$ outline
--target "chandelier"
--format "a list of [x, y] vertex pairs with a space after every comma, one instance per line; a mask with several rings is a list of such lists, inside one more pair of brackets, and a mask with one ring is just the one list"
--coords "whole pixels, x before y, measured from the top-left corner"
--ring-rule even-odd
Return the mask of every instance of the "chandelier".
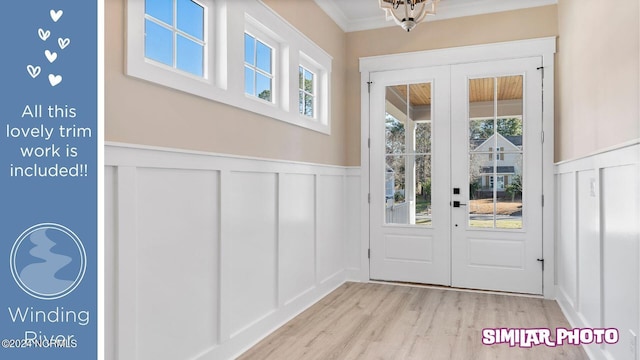
[[381, 9], [385, 11], [387, 20], [392, 19], [399, 25], [408, 32], [412, 30], [416, 25], [425, 19], [427, 15], [434, 15], [436, 12], [436, 8], [439, 0], [379, 0], [379, 5]]

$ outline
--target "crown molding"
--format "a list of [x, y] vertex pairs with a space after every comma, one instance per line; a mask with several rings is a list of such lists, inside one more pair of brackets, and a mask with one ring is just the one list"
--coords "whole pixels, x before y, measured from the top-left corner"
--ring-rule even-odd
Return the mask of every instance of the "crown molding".
[[[492, 13], [557, 4], [558, 0], [454, 0], [441, 0], [438, 6], [438, 13], [434, 16], [428, 16], [426, 22]], [[321, 9], [330, 16], [343, 31], [350, 32], [367, 30], [397, 26], [392, 20], [386, 20], [382, 9], [379, 15], [367, 17], [350, 19], [339, 6], [335, 0], [314, 0]], [[364, 6], [370, 6], [371, 0], [351, 0], [349, 1], [362, 1]]]

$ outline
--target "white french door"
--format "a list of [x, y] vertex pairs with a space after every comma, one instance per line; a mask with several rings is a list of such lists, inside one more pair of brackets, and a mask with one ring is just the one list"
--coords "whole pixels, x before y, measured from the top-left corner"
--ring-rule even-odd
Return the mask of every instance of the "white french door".
[[460, 188], [459, 194], [452, 193], [452, 206], [451, 210], [452, 286], [537, 294], [542, 294], [542, 246], [542, 78], [539, 70], [541, 58], [529, 58], [452, 66], [451, 76], [452, 88], [452, 135], [451, 171], [453, 189]]
[[374, 279], [449, 285], [450, 281], [450, 231], [449, 196], [441, 190], [449, 187], [449, 100], [449, 66], [419, 69], [373, 73], [371, 77], [371, 112], [373, 120], [371, 130], [371, 183], [370, 202], [371, 246], [370, 277]]
[[393, 71], [371, 73], [370, 114], [371, 145], [370, 150], [370, 279], [422, 283], [536, 294], [542, 294], [542, 142], [542, 88], [539, 57]]

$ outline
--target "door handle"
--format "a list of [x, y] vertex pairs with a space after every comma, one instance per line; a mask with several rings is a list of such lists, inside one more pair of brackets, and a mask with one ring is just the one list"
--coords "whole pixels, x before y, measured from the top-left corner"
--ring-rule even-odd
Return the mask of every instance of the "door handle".
[[454, 208], [458, 208], [462, 206], [466, 206], [468, 204], [460, 203], [460, 201], [453, 201], [453, 206]]

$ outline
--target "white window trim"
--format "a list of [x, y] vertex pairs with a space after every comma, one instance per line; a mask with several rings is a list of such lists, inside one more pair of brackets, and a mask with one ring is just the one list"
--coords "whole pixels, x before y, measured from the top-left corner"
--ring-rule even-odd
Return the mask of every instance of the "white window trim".
[[[144, 28], [144, 22], [149, 21], [171, 32], [174, 40], [174, 48], [172, 54], [172, 66], [170, 66], [161, 62], [151, 59], [145, 57], [145, 60], [158, 66], [165, 66], [171, 70], [195, 77], [197, 79], [207, 78], [207, 67], [208, 55], [206, 51], [211, 44], [208, 38], [208, 34], [206, 30], [209, 19], [207, 9], [208, 11], [209, 6], [200, 0], [191, 0], [196, 4], [203, 8], [203, 39], [199, 39], [178, 28], [177, 21], [177, 14], [174, 12], [172, 20], [173, 24], [168, 24], [162, 20], [154, 17], [145, 13], [143, 23]], [[203, 47], [203, 75], [200, 76], [178, 68], [177, 63], [177, 36], [181, 36]], [[174, 11], [176, 10], [177, 5], [177, 1], [173, 1]]]
[[[258, 36], [253, 32], [245, 32], [245, 42], [247, 34], [254, 42], [254, 59], [255, 63], [247, 63], [245, 58], [245, 70], [248, 68], [254, 72], [253, 81], [253, 91], [257, 93], [256, 84], [257, 75], [260, 74], [270, 79], [271, 98], [270, 102], [275, 102], [275, 93], [274, 89], [276, 85], [276, 79], [275, 62], [277, 53], [275, 49], [267, 44], [262, 37]], [[257, 43], [263, 44], [270, 49], [270, 64], [271, 68], [269, 73], [260, 68], [257, 63]], [[245, 94], [256, 97], [260, 94], [248, 94], [245, 89]], [[245, 74], [245, 86], [246, 88], [246, 72]]]
[[[298, 112], [299, 116], [306, 121], [316, 121], [320, 125], [329, 126], [330, 103], [329, 98], [329, 88], [330, 70], [327, 70], [326, 67], [314, 60], [314, 57], [307, 54], [301, 51], [299, 54], [298, 65], [307, 69], [315, 74], [315, 81], [314, 88], [315, 102], [314, 117], [311, 118]], [[296, 99], [295, 103], [298, 104], [298, 91], [295, 95]], [[296, 71], [296, 81], [297, 83], [298, 76]], [[295, 88], [299, 89], [299, 85]]]
[[[145, 58], [144, 53], [144, 0], [127, 0], [127, 48], [126, 71], [127, 75], [195, 95], [326, 134], [331, 133], [330, 108], [330, 85], [332, 57], [276, 13], [259, 0], [197, 0], [205, 9], [205, 66], [203, 78]], [[250, 33], [257, 31], [261, 33], [258, 38], [274, 48], [275, 54], [273, 61], [274, 77], [272, 92], [272, 103], [244, 94], [244, 45], [244, 33], [248, 28]], [[298, 113], [298, 67], [301, 63], [317, 75], [316, 107], [318, 112], [314, 120]]]
[[144, 41], [145, 25], [145, 16], [144, 1], [128, 0], [127, 27], [127, 74], [180, 90], [190, 92], [207, 92], [214, 84], [214, 76], [209, 69], [215, 68], [214, 59], [215, 50], [214, 34], [209, 25], [215, 17], [215, 5], [212, 0], [202, 0], [196, 1], [205, 8], [205, 17], [204, 21], [205, 29], [204, 38], [205, 46], [203, 78], [145, 57], [145, 45]]
[[[242, 59], [243, 67], [242, 80], [243, 92], [246, 96], [254, 101], [262, 102], [271, 105], [279, 105], [286, 112], [288, 107], [281, 103], [281, 98], [286, 98], [287, 91], [286, 87], [282, 86], [283, 83], [281, 74], [285, 74], [288, 66], [288, 59], [281, 54], [286, 53], [287, 46], [284, 44], [285, 40], [273, 32], [268, 28], [252, 17], [248, 14], [245, 14], [245, 29], [243, 33]], [[244, 32], [255, 38], [257, 41], [261, 42], [271, 48], [272, 52], [271, 57], [271, 65], [272, 87], [271, 102], [259, 98], [244, 92], [244, 57]]]

